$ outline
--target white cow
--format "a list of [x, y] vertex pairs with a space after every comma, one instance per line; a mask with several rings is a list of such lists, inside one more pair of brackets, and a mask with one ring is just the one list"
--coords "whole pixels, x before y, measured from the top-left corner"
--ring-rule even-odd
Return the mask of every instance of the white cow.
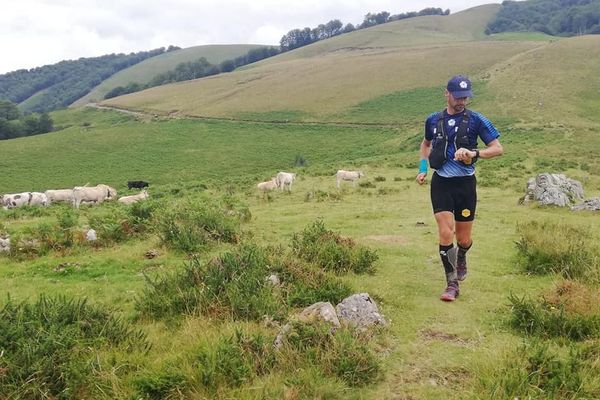
[[288, 191], [292, 192], [291, 191], [292, 184], [296, 177], [295, 173], [282, 172], [278, 172], [277, 176], [276, 177], [277, 187], [278, 187], [283, 191], [287, 185]]
[[45, 193], [37, 192], [31, 192], [30, 195], [31, 196], [29, 202], [30, 205], [34, 205], [45, 206], [49, 205], [48, 199]]
[[30, 204], [31, 198], [31, 192], [21, 192], [23, 193], [6, 194], [2, 197], [4, 208], [7, 209], [19, 207]]
[[94, 187], [81, 186], [73, 188], [73, 204], [77, 209], [82, 202], [89, 202], [99, 204], [106, 200], [110, 200], [116, 197], [117, 193], [116, 189], [104, 184], [99, 184]]
[[131, 204], [141, 200], [147, 199], [149, 197], [148, 192], [144, 190], [139, 193], [135, 195], [125, 196], [119, 198], [118, 201], [119, 202], [123, 204]]
[[278, 184], [276, 178], [272, 178], [271, 180], [263, 182], [258, 183], [257, 186], [258, 190], [267, 193], [265, 192], [270, 191], [277, 188]]
[[58, 189], [54, 190], [46, 190], [44, 193], [48, 200], [48, 204], [56, 202], [66, 202], [72, 204], [73, 202], [73, 189]]
[[337, 188], [340, 188], [340, 185], [341, 181], [351, 181], [353, 182], [353, 186], [356, 186], [356, 182], [359, 178], [364, 176], [364, 173], [361, 171], [354, 171], [338, 170], [336, 174]]

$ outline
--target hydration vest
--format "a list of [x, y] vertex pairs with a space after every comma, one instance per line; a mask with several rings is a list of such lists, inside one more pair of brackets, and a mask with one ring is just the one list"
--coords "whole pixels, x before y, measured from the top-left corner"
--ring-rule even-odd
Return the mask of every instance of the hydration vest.
[[[434, 129], [434, 142], [429, 157], [429, 163], [432, 169], [438, 169], [442, 167], [447, 158], [448, 138], [446, 131], [444, 120], [444, 110], [439, 115], [436, 126]], [[462, 147], [473, 150], [477, 147], [475, 143], [474, 147], [470, 144], [468, 134], [469, 130], [470, 110], [465, 109], [462, 119], [454, 137], [455, 151]], [[475, 160], [470, 163], [468, 164], [461, 162], [465, 165], [471, 165]]]

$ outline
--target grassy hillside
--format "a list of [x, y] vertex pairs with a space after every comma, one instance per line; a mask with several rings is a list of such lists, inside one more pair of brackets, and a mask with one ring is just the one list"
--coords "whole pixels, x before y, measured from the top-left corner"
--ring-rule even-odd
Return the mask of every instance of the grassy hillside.
[[178, 64], [186, 62], [193, 62], [203, 57], [210, 63], [215, 65], [227, 60], [233, 59], [239, 56], [246, 54], [249, 50], [260, 47], [260, 45], [205, 45], [203, 46], [196, 46], [166, 53], [146, 60], [129, 68], [121, 71], [105, 80], [88, 94], [74, 103], [73, 106], [77, 106], [100, 101], [104, 98], [105, 94], [115, 87], [128, 85], [130, 83], [146, 84], [157, 75], [174, 69]]
[[[151, 201], [134, 208], [111, 202], [72, 210], [68, 205], [0, 211], [0, 237], [10, 234], [14, 250], [0, 254], [0, 314], [0, 335], [7, 350], [0, 359], [0, 398], [41, 398], [40, 393], [67, 398], [121, 399], [144, 398], [235, 399], [420, 399], [600, 399], [600, 306], [600, 221], [596, 212], [573, 212], [568, 209], [518, 204], [528, 179], [541, 172], [562, 173], [583, 183], [586, 198], [600, 197], [600, 110], [597, 93], [598, 43], [594, 36], [556, 40], [538, 35], [500, 35], [479, 41], [477, 33], [495, 7], [481, 7], [449, 17], [439, 25], [424, 17], [368, 29], [334, 40], [356, 39], [355, 46], [327, 41], [258, 63], [230, 74], [170, 86], [112, 100], [108, 103], [152, 112], [135, 114], [85, 107], [52, 113], [58, 130], [51, 134], [0, 142], [0, 193], [40, 190], [103, 182], [115, 186], [121, 195], [134, 193], [126, 189], [127, 180], [149, 180]], [[444, 106], [443, 83], [459, 69], [475, 77], [473, 109], [484, 111], [499, 128], [505, 155], [477, 164], [478, 204], [468, 275], [457, 301], [449, 305], [438, 300], [445, 280], [437, 249], [437, 230], [429, 199], [429, 187], [414, 183], [423, 118]], [[365, 332], [308, 328], [294, 331], [283, 350], [274, 352], [272, 343], [288, 316], [304, 307], [298, 298], [324, 302], [345, 290], [372, 295], [390, 326]], [[292, 254], [291, 242], [317, 220], [347, 239], [333, 237], [336, 244], [353, 243], [378, 252], [373, 274], [324, 272], [303, 261], [303, 252]], [[256, 184], [283, 170], [298, 173], [292, 192], [257, 193]], [[338, 169], [361, 169], [367, 175], [356, 185], [335, 186], [334, 172]], [[17, 314], [17, 303], [34, 304], [40, 295], [77, 299], [56, 311], [43, 302]], [[265, 277], [279, 268], [284, 284], [305, 278], [297, 288], [265, 286]], [[322, 255], [333, 265], [344, 253], [330, 242]], [[98, 242], [86, 242], [84, 233], [90, 226], [98, 231]], [[196, 259], [204, 269], [194, 274], [181, 275]], [[270, 258], [264, 260], [247, 248], [264, 247]], [[285, 311], [269, 312], [291, 298], [296, 300]], [[89, 312], [80, 303], [84, 298], [100, 312]], [[411, 35], [440, 26], [441, 33]], [[189, 115], [226, 117], [221, 119], [185, 118]], [[102, 313], [121, 318], [120, 322], [102, 319]]]
[[[497, 6], [483, 6], [449, 16], [429, 16], [398, 21], [343, 35], [265, 60], [245, 69], [228, 74], [157, 88], [107, 101], [103, 104], [135, 109], [143, 109], [166, 114], [270, 120], [275, 119], [337, 121], [352, 121], [352, 113], [366, 102], [409, 96], [415, 90], [441, 89], [448, 76], [462, 71], [480, 80], [497, 64], [514, 56], [545, 45], [547, 41], [525, 37], [517, 41], [480, 40], [486, 20], [497, 12]], [[406, 122], [402, 108], [397, 112], [360, 117], [364, 122], [395, 123]], [[404, 107], [403, 102], [391, 106]]]

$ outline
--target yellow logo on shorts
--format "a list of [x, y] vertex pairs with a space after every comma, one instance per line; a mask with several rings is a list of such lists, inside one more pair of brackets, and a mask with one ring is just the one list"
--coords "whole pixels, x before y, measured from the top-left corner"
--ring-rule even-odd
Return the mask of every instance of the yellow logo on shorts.
[[465, 217], [465, 218], [470, 216], [471, 214], [470, 210], [468, 209], [463, 209], [462, 212], [462, 216]]

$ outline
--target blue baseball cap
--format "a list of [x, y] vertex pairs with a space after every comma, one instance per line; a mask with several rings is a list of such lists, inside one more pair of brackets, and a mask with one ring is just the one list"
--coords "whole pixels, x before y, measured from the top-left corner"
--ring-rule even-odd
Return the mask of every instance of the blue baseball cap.
[[448, 81], [447, 85], [447, 89], [452, 95], [455, 98], [473, 97], [472, 90], [472, 85], [470, 80], [466, 76], [458, 75], [453, 77]]

